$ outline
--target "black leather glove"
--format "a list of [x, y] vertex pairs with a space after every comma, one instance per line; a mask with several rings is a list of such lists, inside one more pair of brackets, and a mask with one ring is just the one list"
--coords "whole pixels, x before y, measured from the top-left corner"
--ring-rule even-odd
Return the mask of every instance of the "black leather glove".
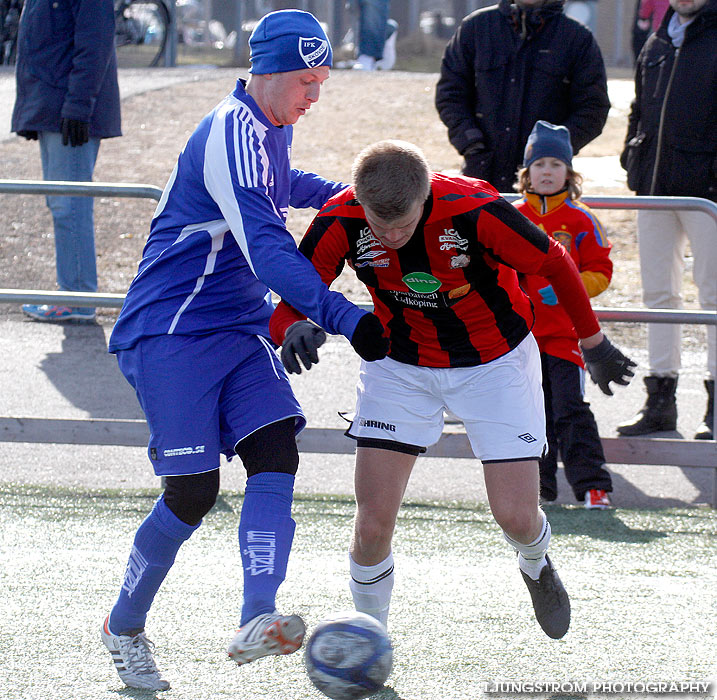
[[28, 140], [38, 140], [39, 136], [38, 131], [30, 130], [17, 131], [17, 135], [24, 138]]
[[280, 355], [282, 361], [288, 373], [301, 374], [301, 367], [297, 359], [299, 358], [307, 370], [319, 362], [317, 349], [326, 341], [326, 334], [324, 330], [309, 320], [301, 320], [290, 325], [286, 332]]
[[612, 397], [613, 393], [609, 385], [611, 381], [624, 386], [629, 384], [629, 378], [634, 377], [634, 372], [630, 369], [637, 364], [624, 355], [617, 347], [613, 346], [606, 335], [598, 346], [590, 349], [582, 348], [582, 353], [589, 373], [594, 383], [596, 383], [604, 394]]
[[468, 176], [486, 180], [489, 174], [493, 159], [493, 152], [485, 149], [483, 143], [469, 147], [463, 154], [464, 160], [464, 165], [462, 169], [462, 174]]
[[376, 361], [385, 357], [389, 348], [389, 340], [383, 336], [384, 328], [378, 317], [371, 313], [367, 313], [361, 318], [356, 327], [350, 342], [354, 349], [361, 358], [367, 361]]
[[69, 144], [73, 147], [82, 145], [88, 142], [89, 138], [89, 122], [72, 119], [62, 118], [61, 122], [62, 142], [65, 147]]

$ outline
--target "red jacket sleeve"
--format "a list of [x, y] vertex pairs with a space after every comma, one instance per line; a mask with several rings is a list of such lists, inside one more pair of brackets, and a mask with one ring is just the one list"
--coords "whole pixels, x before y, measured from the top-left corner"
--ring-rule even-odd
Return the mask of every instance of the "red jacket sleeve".
[[579, 338], [586, 338], [598, 332], [600, 328], [578, 270], [564, 246], [542, 231], [505, 200], [500, 199], [484, 207], [478, 222], [479, 241], [489, 249], [492, 255], [520, 273], [540, 275], [548, 279], [573, 324]]
[[538, 272], [550, 282], [554, 289], [559, 301], [569, 316], [579, 338], [585, 338], [593, 335], [601, 329], [593, 311], [584, 285], [577, 267], [563, 246], [551, 237], [549, 250]]
[[599, 224], [593, 223], [592, 229], [578, 235], [575, 241], [578, 255], [578, 267], [589, 296], [593, 297], [603, 292], [609, 285], [612, 278], [613, 264], [609, 256], [612, 247]]
[[274, 343], [278, 346], [283, 344], [286, 331], [295, 321], [307, 319], [304, 315], [282, 300], [275, 309], [269, 321], [269, 329], [270, 335]]
[[650, 19], [655, 12], [655, 8], [652, 0], [640, 0], [639, 6], [638, 15], [640, 19]]
[[[310, 226], [299, 245], [299, 250], [314, 266], [325, 284], [329, 287], [341, 272], [348, 249], [348, 243], [345, 232], [339, 221], [331, 217], [322, 217], [320, 212]], [[299, 320], [308, 318], [282, 300], [277, 306], [270, 319], [269, 329], [272, 340], [278, 345], [282, 344], [288, 327]]]

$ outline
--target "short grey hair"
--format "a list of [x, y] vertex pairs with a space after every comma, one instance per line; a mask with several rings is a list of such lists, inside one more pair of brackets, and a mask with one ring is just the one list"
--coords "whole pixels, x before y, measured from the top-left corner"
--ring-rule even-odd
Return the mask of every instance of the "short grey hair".
[[423, 204], [430, 194], [431, 169], [422, 151], [416, 146], [408, 142], [397, 140], [385, 140], [373, 144], [363, 149], [354, 160], [352, 173], [356, 196], [360, 204], [385, 221], [391, 222], [405, 215], [417, 204]]

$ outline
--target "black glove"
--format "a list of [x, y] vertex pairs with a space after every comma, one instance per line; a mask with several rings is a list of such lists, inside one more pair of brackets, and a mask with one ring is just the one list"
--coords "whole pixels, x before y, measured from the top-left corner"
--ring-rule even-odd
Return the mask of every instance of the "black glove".
[[73, 119], [62, 118], [61, 122], [62, 142], [65, 147], [69, 144], [73, 147], [82, 145], [88, 142], [89, 138], [89, 123], [84, 121]]
[[591, 349], [581, 348], [587, 368], [592, 379], [599, 387], [604, 394], [612, 397], [613, 393], [609, 385], [611, 381], [624, 386], [629, 385], [629, 378], [634, 377], [634, 372], [630, 369], [637, 364], [627, 357], [604, 336], [600, 344]]
[[301, 320], [291, 324], [286, 331], [280, 354], [282, 362], [289, 373], [301, 374], [301, 367], [297, 359], [299, 358], [307, 370], [314, 364], [319, 362], [317, 349], [326, 341], [326, 333], [322, 328], [307, 320]]
[[469, 147], [463, 154], [464, 160], [464, 165], [462, 169], [462, 174], [471, 177], [487, 180], [493, 160], [493, 152], [485, 149], [483, 143]]
[[378, 317], [371, 313], [367, 313], [361, 318], [356, 327], [350, 342], [354, 349], [361, 358], [367, 361], [372, 361], [383, 359], [387, 354], [389, 347], [389, 340], [383, 336], [384, 328]]
[[38, 140], [38, 131], [30, 130], [17, 131], [17, 135], [24, 138], [28, 140]]

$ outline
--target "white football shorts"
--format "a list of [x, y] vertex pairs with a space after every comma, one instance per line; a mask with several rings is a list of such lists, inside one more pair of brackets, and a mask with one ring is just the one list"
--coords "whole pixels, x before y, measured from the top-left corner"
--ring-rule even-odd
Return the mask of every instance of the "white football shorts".
[[536, 459], [541, 456], [546, 445], [544, 404], [539, 350], [534, 337], [530, 333], [516, 348], [500, 358], [479, 366], [462, 368], [438, 368], [415, 366], [397, 362], [389, 358], [372, 362], [362, 361], [358, 380], [356, 409], [352, 423], [346, 434], [353, 438], [394, 442], [424, 448], [436, 443], [441, 437], [444, 424], [444, 409], [448, 409], [463, 421], [474, 455], [483, 462], [495, 462]]

